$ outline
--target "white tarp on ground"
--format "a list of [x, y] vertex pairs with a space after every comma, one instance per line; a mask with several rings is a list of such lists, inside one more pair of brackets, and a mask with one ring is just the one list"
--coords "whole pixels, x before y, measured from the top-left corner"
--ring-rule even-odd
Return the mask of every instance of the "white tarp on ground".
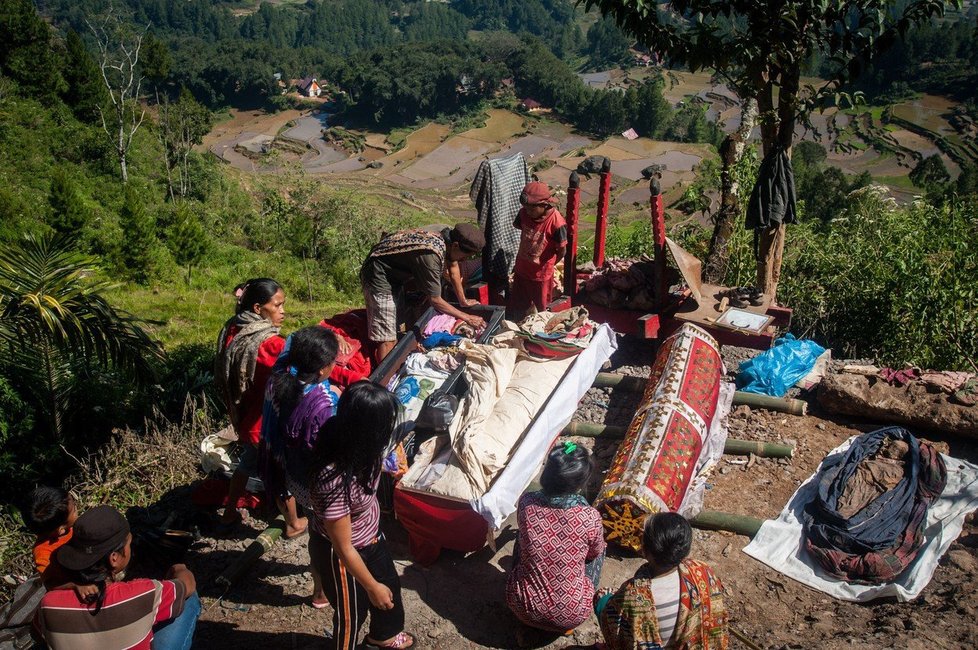
[[[787, 576], [839, 599], [862, 602], [884, 597], [895, 597], [900, 601], [906, 602], [917, 597], [929, 582], [941, 557], [961, 532], [966, 515], [978, 507], [978, 467], [970, 463], [942, 454], [947, 470], [947, 483], [942, 495], [929, 507], [923, 531], [925, 541], [917, 557], [894, 582], [882, 585], [863, 585], [847, 583], [825, 574], [804, 549], [802, 514], [804, 508], [815, 496], [818, 485], [815, 479], [822, 467], [799, 487], [777, 519], [766, 521], [744, 552]], [[829, 454], [843, 453], [856, 437], [852, 437]]]
[[536, 417], [507, 464], [488, 491], [481, 497], [470, 502], [473, 509], [485, 518], [491, 528], [498, 529], [506, 518], [515, 511], [518, 499], [539, 469], [551, 445], [562, 429], [571, 421], [580, 400], [591, 386], [604, 363], [617, 347], [616, 334], [606, 323], [597, 328], [589, 345], [576, 358], [550, 397], [542, 411]]

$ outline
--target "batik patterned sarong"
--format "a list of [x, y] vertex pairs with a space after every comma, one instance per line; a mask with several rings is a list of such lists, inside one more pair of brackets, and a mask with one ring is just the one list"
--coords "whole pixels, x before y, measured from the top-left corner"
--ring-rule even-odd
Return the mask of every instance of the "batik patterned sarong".
[[686, 323], [679, 331], [664, 341], [653, 365], [640, 406], [630, 425], [607, 474], [595, 504], [602, 515], [607, 541], [640, 551], [645, 516], [656, 512], [679, 511], [698, 466], [703, 447], [718, 406], [721, 379], [725, 371], [716, 343], [704, 330]]

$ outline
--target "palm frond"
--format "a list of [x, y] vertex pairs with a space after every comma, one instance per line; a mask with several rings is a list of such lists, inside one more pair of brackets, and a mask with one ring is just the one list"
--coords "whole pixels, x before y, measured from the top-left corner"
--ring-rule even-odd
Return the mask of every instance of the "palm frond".
[[162, 356], [162, 347], [143, 330], [144, 321], [111, 306], [100, 294], [111, 285], [93, 279], [97, 268], [97, 259], [72, 249], [65, 238], [28, 236], [18, 243], [0, 247], [0, 340], [8, 349], [15, 348], [15, 363], [37, 363], [38, 358], [30, 359], [32, 353], [47, 345], [102, 365], [110, 365], [130, 375], [138, 382], [152, 379], [153, 361]]

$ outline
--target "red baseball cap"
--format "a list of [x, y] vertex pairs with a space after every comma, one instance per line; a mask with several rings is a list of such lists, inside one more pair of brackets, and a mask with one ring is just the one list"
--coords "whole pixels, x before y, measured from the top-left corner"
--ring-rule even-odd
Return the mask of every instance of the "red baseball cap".
[[556, 205], [557, 199], [553, 196], [549, 187], [545, 182], [534, 181], [527, 184], [524, 188], [520, 196], [520, 203], [524, 205], [545, 204]]

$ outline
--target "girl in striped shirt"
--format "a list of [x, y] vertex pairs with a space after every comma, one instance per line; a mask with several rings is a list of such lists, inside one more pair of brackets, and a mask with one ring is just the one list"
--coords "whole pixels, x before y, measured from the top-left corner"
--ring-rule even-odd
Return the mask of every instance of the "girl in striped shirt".
[[360, 381], [350, 386], [340, 398], [336, 415], [325, 423], [317, 438], [312, 466], [310, 487], [313, 509], [309, 550], [314, 570], [321, 575], [327, 599], [334, 609], [332, 647], [338, 650], [355, 650], [360, 625], [369, 611], [370, 627], [363, 647], [404, 649], [414, 646], [414, 637], [403, 630], [405, 617], [400, 590], [400, 582], [384, 537], [379, 531], [379, 504], [376, 493], [384, 451], [388, 447], [396, 422], [399, 405], [392, 393], [369, 381]]

